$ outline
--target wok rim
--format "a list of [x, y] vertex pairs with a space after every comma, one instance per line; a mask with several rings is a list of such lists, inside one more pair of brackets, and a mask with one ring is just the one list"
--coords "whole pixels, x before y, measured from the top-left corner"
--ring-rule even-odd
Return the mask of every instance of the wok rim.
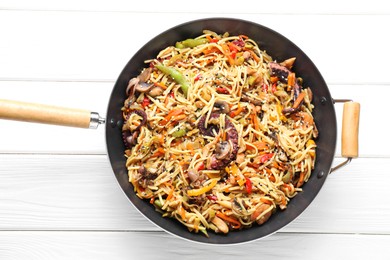
[[[169, 28], [154, 37], [143, 45], [130, 59], [119, 75], [114, 87], [111, 93], [107, 109], [106, 138], [106, 147], [111, 166], [117, 181], [123, 192], [137, 211], [152, 223], [166, 232], [182, 239], [203, 244], [221, 244], [225, 245], [232, 244], [241, 244], [251, 242], [265, 238], [277, 232], [282, 228], [290, 224], [305, 211], [310, 204], [314, 201], [324, 184], [331, 169], [336, 150], [337, 128], [337, 121], [333, 101], [326, 83], [318, 69], [308, 56], [296, 45], [290, 40], [278, 32], [263, 25], [247, 20], [232, 18], [211, 17], [188, 21]], [[286, 210], [282, 211], [279, 209], [264, 225], [256, 226], [238, 231], [230, 231], [227, 235], [215, 234], [211, 231], [209, 232], [210, 238], [206, 238], [203, 234], [198, 234], [188, 231], [186, 227], [174, 219], [163, 218], [159, 212], [151, 212], [152, 205], [146, 200], [142, 200], [136, 197], [130, 182], [124, 183], [124, 177], [128, 173], [123, 164], [119, 165], [124, 158], [124, 147], [121, 151], [122, 159], [118, 159], [118, 137], [113, 138], [113, 133], [118, 132], [123, 122], [121, 118], [116, 115], [114, 110], [118, 108], [118, 105], [122, 106], [125, 97], [124, 90], [124, 85], [131, 77], [136, 75], [136, 72], [143, 68], [142, 63], [134, 63], [135, 57], [141, 57], [140, 53], [144, 52], [151, 44], [164, 38], [165, 36], [192, 26], [198, 27], [204, 24], [209, 24], [212, 23], [217, 24], [228, 23], [237, 23], [255, 28], [260, 31], [265, 32], [281, 40], [283, 44], [287, 44], [303, 57], [304, 65], [308, 63], [310, 68], [314, 73], [321, 86], [321, 95], [315, 95], [313, 90], [313, 103], [315, 103], [315, 108], [313, 114], [316, 124], [321, 121], [321, 125], [325, 124], [324, 120], [317, 117], [316, 114], [320, 115], [324, 113], [318, 111], [320, 107], [329, 110], [325, 118], [331, 119], [331, 123], [327, 123], [326, 132], [332, 130], [331, 137], [325, 138], [329, 143], [326, 149], [321, 150], [319, 145], [317, 148], [316, 166], [310, 179], [303, 187], [303, 191], [298, 193], [289, 203]], [[323, 164], [321, 169], [317, 169], [319, 157], [324, 153], [328, 159]], [[275, 215], [279, 216], [286, 212], [293, 212], [292, 216], [284, 217], [280, 220], [274, 221]], [[123, 98], [122, 102], [118, 101], [116, 96], [122, 91]], [[297, 197], [306, 202], [297, 206]], [[266, 230], [256, 234], [259, 229], [263, 229], [264, 226]], [[317, 184], [307, 187], [308, 183], [315, 183]], [[320, 135], [319, 139], [323, 139], [319, 128]], [[270, 52], [268, 53], [275, 59], [274, 55]], [[329, 125], [333, 125], [332, 129], [329, 130]], [[177, 39], [173, 41], [183, 40], [183, 38]], [[290, 211], [291, 207], [296, 208]], [[133, 74], [128, 72], [129, 69]], [[198, 31], [195, 35], [199, 35]], [[180, 224], [181, 228], [177, 226]], [[124, 146], [122, 141], [121, 145]]]

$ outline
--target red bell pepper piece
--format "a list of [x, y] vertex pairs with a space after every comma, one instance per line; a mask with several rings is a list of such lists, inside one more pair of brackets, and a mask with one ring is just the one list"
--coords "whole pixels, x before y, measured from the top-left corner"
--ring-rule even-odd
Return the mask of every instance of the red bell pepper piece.
[[245, 187], [248, 194], [251, 194], [252, 190], [252, 184], [251, 180], [247, 177], [245, 177]]
[[225, 88], [221, 87], [217, 87], [216, 90], [217, 93], [222, 94], [229, 94], [229, 91]]
[[146, 96], [145, 96], [141, 104], [144, 108], [150, 104], [150, 99]]
[[260, 157], [260, 162], [263, 163], [264, 163], [271, 159], [274, 155], [274, 153], [267, 153], [269, 154], [265, 154]]

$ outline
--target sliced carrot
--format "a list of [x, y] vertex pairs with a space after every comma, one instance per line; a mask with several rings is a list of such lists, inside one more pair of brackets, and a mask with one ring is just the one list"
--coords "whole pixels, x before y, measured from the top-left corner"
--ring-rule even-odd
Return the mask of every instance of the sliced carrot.
[[226, 56], [230, 65], [232, 66], [236, 63], [235, 62], [231, 54], [229, 46], [226, 44], [221, 44], [221, 46], [223, 50], [224, 55]]
[[180, 114], [182, 115], [174, 116], [170, 119], [173, 121], [178, 121], [186, 118], [187, 116], [184, 114]]
[[186, 219], [186, 213], [185, 209], [181, 206], [179, 209], [179, 213], [183, 221], [184, 220]]
[[271, 75], [270, 80], [272, 83], [276, 83], [279, 79], [277, 76], [272, 76]]
[[295, 78], [295, 73], [289, 73], [288, 76], [287, 80], [288, 86], [293, 87], [295, 84], [295, 80], [296, 76]]
[[180, 108], [172, 110], [164, 117], [164, 119], [159, 122], [160, 127], [161, 126], [164, 126], [170, 121], [173, 116], [177, 116], [183, 113], [184, 113], [184, 109]]
[[228, 216], [221, 212], [217, 212], [216, 215], [218, 217], [222, 219], [230, 224], [231, 224], [232, 228], [237, 229], [239, 229], [241, 226], [241, 222], [240, 222], [236, 219], [232, 217]]
[[305, 92], [301, 92], [298, 96], [294, 103], [292, 107], [295, 109], [296, 109], [300, 106], [299, 105], [303, 100], [306, 94]]
[[175, 189], [171, 189], [167, 197], [167, 199], [168, 201], [172, 199], [174, 190]]
[[221, 52], [219, 48], [213, 46], [213, 47], [205, 49], [202, 51], [204, 55], [207, 55], [213, 53], [219, 53]]
[[268, 144], [266, 142], [260, 141], [257, 141], [253, 142], [253, 145], [255, 145], [257, 149], [262, 150], [268, 149]]
[[159, 147], [156, 152], [153, 153], [150, 158], [159, 157], [165, 154], [165, 150], [161, 147]]
[[230, 112], [229, 116], [233, 118], [238, 115], [242, 112], [244, 107], [240, 105], [242, 104], [238, 103], [237, 108], [237, 109]]
[[260, 60], [260, 59], [257, 55], [253, 50], [248, 50], [251, 54], [252, 58], [257, 62], [261, 61]]
[[271, 200], [266, 199], [262, 197], [261, 196], [260, 201], [266, 204], [271, 205], [273, 204]]
[[301, 187], [302, 186], [304, 182], [305, 172], [300, 172], [300, 174], [298, 182], [296, 186], [299, 187]]
[[195, 154], [193, 144], [190, 142], [188, 142], [186, 146], [187, 150], [190, 150], [190, 154], [193, 155]]
[[210, 42], [214, 41], [213, 40], [213, 37], [212, 39], [210, 35], [206, 35], [206, 39]]
[[260, 124], [257, 116], [256, 113], [252, 113], [252, 122], [254, 126], [254, 128], [256, 131], [260, 131]]
[[167, 87], [164, 83], [160, 82], [155, 82], [154, 85], [161, 88], [165, 90], [166, 88], [167, 90]]

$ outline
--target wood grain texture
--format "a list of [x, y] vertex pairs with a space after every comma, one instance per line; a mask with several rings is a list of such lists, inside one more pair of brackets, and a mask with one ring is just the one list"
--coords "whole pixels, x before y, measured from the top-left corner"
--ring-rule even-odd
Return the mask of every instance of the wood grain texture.
[[[124, 66], [134, 54], [139, 49], [148, 41], [160, 33], [178, 24], [195, 19], [227, 16], [218, 12], [209, 13], [195, 12], [188, 13], [184, 16], [180, 13], [156, 13], [98, 12], [20, 11], [0, 10], [0, 23], [13, 25], [0, 27], [0, 33], [6, 41], [0, 41], [0, 80], [14, 80], [89, 81], [114, 81]], [[277, 14], [251, 13], [245, 14], [235, 13], [228, 16], [249, 20], [266, 26], [284, 35], [296, 44], [312, 59], [328, 82], [334, 84], [361, 84], [370, 83], [377, 84], [390, 83], [384, 66], [364, 66], [366, 57], [373, 61], [390, 60], [390, 53], [385, 51], [390, 44], [390, 38], [382, 36], [381, 25], [390, 24], [390, 15], [347, 15]], [[134, 26], [143, 20], [158, 21], [148, 26]], [[375, 45], [371, 39], [375, 39]]]
[[[102, 155], [1, 155], [0, 160], [0, 230], [122, 230], [126, 231], [161, 230], [143, 217], [129, 202], [118, 185], [106, 157]], [[330, 233], [339, 233], [390, 234], [390, 206], [379, 199], [387, 197], [387, 182], [377, 181], [386, 179], [390, 162], [390, 158], [359, 158], [346, 167], [330, 175], [320, 193], [305, 212], [284, 229], [283, 232]], [[376, 192], [366, 192], [373, 186]], [[336, 163], [343, 159], [336, 159]]]
[[[390, 81], [387, 72], [390, 40], [384, 28], [390, 23], [390, 13], [387, 2], [382, 0], [346, 2], [332, 0], [324, 2], [301, 0], [293, 1], [281, 0], [276, 7], [268, 1], [249, 0], [242, 4], [228, 4], [224, 1], [199, 0], [196, 4], [186, 4], [177, 0], [167, 2], [154, 0], [148, 2], [119, 0], [105, 1], [84, 0], [54, 1], [47, 0], [27, 1], [2, 0], [0, 6], [0, 98], [97, 111], [104, 117], [112, 88], [121, 70], [138, 49], [159, 33], [180, 23], [195, 19], [210, 17], [229, 17], [250, 20], [276, 30], [297, 44], [314, 62], [327, 82], [333, 98], [354, 100], [361, 104], [359, 139], [359, 157], [346, 167], [330, 175], [318, 196], [298, 218], [277, 233], [259, 241], [235, 246], [208, 246], [183, 240], [166, 233], [148, 221], [130, 204], [115, 180], [106, 155], [104, 126], [94, 131], [0, 120], [0, 259], [221, 259], [368, 259], [390, 259], [390, 204], [385, 201], [389, 194], [387, 181], [390, 165], [390, 141], [387, 137], [386, 110], [390, 93]], [[338, 133], [341, 133], [342, 104], [335, 104], [338, 123]], [[334, 164], [340, 163], [340, 136]]]
[[91, 112], [87, 110], [83, 110], [72, 108], [68, 108], [55, 106], [44, 104], [40, 104], [27, 102], [23, 102], [12, 100], [8, 100], [0, 99], [0, 118], [10, 120], [45, 124], [49, 124], [61, 126], [77, 127], [82, 128], [89, 128], [91, 119]]
[[[390, 244], [390, 237], [378, 235], [364, 235], [344, 234], [340, 235], [326, 234], [313, 234], [277, 233], [264, 239], [236, 246], [212, 246], [185, 241], [169, 235], [164, 232], [45, 232], [8, 232], [2, 231], [0, 235], [0, 255], [3, 260], [22, 259], [76, 259], [130, 259], [141, 258], [146, 260], [153, 259], [195, 259], [238, 259], [242, 258], [249, 259], [317, 259], [321, 260], [334, 259], [366, 259], [374, 256], [377, 260], [388, 259], [390, 253], [390, 248], [386, 245]], [[363, 247], [365, 250], [356, 250]]]
[[261, 13], [278, 14], [282, 13], [297, 14], [341, 14], [345, 15], [352, 14], [389, 14], [386, 3], [380, 0], [373, 0], [368, 3], [362, 0], [356, 1], [352, 4], [347, 2], [342, 2], [335, 0], [329, 0], [326, 2], [321, 2], [315, 3], [311, 1], [303, 0], [297, 0], [293, 2], [288, 0], [282, 0], [278, 1], [278, 8], [266, 1], [262, 0], [247, 0], [244, 5], [226, 5], [223, 1], [219, 1], [198, 0], [196, 5], [187, 5], [177, 0], [168, 2], [171, 4], [163, 4], [158, 0], [149, 0], [147, 5], [141, 2], [130, 2], [126, 0], [113, 0], [109, 2], [104, 1], [86, 0], [70, 0], [63, 2], [55, 2], [48, 0], [37, 0], [33, 2], [26, 0], [12, 1], [14, 0], [2, 0], [1, 8], [9, 10], [49, 10], [95, 12], [126, 12], [149, 13], [211, 13], [217, 11], [223, 14], [238, 14]]

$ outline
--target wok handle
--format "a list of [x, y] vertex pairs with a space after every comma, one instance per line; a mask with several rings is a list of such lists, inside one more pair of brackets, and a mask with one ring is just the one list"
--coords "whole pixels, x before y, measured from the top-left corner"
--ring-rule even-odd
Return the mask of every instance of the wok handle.
[[55, 106], [8, 100], [0, 99], [0, 118], [3, 119], [39, 123], [66, 126], [84, 128], [97, 128], [98, 124], [104, 123], [104, 119], [100, 117], [97, 113], [88, 111], [87, 110], [67, 108]]
[[354, 102], [345, 102], [343, 109], [342, 130], [342, 134], [341, 153], [343, 157], [348, 158], [357, 158], [359, 153], [358, 148], [358, 137], [359, 129], [360, 107], [360, 103]]
[[342, 133], [341, 140], [342, 138], [341, 147], [341, 151], [342, 157], [347, 158], [347, 160], [343, 162], [332, 168], [331, 167], [330, 173], [331, 173], [343, 167], [349, 163], [353, 158], [357, 158], [359, 153], [358, 148], [359, 145], [358, 140], [359, 128], [360, 108], [360, 103], [351, 101], [352, 100], [339, 99], [341, 100], [334, 100], [334, 102], [343, 102], [344, 104], [343, 110], [342, 129]]

